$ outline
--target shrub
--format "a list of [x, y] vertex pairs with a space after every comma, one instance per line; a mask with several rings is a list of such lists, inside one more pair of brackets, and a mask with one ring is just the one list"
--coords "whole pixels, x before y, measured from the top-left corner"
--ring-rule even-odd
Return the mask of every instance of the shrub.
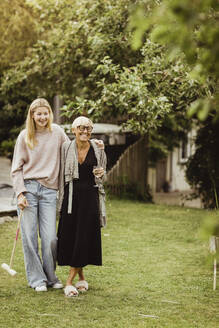
[[112, 185], [112, 184], [107, 183], [105, 184], [106, 192], [109, 194], [117, 196], [120, 198], [124, 199], [128, 199], [141, 201], [148, 202], [146, 203], [152, 202], [152, 197], [149, 184], [146, 188], [146, 189], [143, 194], [140, 187], [141, 186], [136, 183], [129, 181], [128, 181], [127, 177], [120, 177], [116, 183]]
[[2, 155], [12, 160], [15, 143], [15, 140], [9, 139], [10, 140], [5, 140], [1, 142], [0, 147], [0, 151], [1, 155]]
[[217, 208], [219, 189], [219, 154], [218, 150], [219, 148], [219, 122], [214, 123], [212, 119], [208, 119], [204, 125], [199, 130], [195, 142], [195, 151], [194, 155], [190, 158], [187, 164], [186, 175], [187, 179], [190, 184], [195, 190], [196, 196], [200, 197], [202, 201], [205, 208]]

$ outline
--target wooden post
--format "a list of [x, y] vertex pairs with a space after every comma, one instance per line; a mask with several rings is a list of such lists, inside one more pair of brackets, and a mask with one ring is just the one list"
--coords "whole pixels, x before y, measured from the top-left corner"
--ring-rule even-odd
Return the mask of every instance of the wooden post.
[[58, 124], [61, 124], [62, 120], [60, 116], [60, 109], [62, 106], [63, 105], [61, 97], [59, 95], [55, 95], [57, 96], [54, 96], [53, 103], [53, 107], [54, 113], [53, 111], [54, 117], [54, 122]]
[[147, 190], [147, 186], [148, 182], [147, 178], [148, 174], [148, 135], [144, 135], [146, 136], [143, 136], [140, 145], [139, 143], [139, 148], [138, 155], [139, 153], [138, 159], [139, 163], [138, 168], [138, 178], [141, 196], [144, 197]]
[[216, 279], [217, 265], [216, 256], [214, 259], [214, 267], [213, 282], [213, 290], [216, 290]]

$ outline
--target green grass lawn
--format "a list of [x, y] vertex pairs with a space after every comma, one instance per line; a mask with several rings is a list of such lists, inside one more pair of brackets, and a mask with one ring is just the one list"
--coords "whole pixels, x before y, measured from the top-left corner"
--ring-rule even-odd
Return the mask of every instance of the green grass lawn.
[[[102, 230], [103, 256], [103, 267], [90, 266], [85, 269], [86, 277], [90, 287], [86, 294], [82, 294], [77, 298], [65, 298], [62, 290], [50, 290], [46, 293], [37, 293], [27, 286], [24, 269], [21, 241], [19, 240], [14, 263], [14, 269], [19, 273], [14, 277], [9, 276], [4, 270], [0, 270], [0, 327], [32, 328], [63, 327], [113, 328], [120, 327], [165, 327], [169, 328], [178, 327], [188, 328], [203, 327], [219, 328], [219, 276], [217, 291], [212, 290], [213, 275], [212, 266], [206, 259], [208, 252], [207, 244], [199, 239], [199, 230], [200, 224], [205, 214], [203, 210], [163, 206], [120, 200], [108, 200], [108, 227]], [[0, 263], [5, 262], [9, 264], [11, 250], [16, 229], [16, 222], [0, 225]], [[64, 282], [68, 272], [68, 267], [57, 267], [57, 276]]]

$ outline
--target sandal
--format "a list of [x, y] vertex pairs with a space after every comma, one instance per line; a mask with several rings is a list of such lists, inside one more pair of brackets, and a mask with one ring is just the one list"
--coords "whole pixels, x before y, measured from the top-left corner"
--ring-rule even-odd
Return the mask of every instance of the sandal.
[[78, 291], [75, 287], [71, 285], [68, 285], [64, 288], [64, 292], [65, 296], [70, 297], [74, 297], [78, 296]]
[[86, 292], [88, 289], [88, 282], [84, 280], [82, 280], [78, 281], [75, 285], [75, 287], [76, 287], [78, 291], [82, 292]]

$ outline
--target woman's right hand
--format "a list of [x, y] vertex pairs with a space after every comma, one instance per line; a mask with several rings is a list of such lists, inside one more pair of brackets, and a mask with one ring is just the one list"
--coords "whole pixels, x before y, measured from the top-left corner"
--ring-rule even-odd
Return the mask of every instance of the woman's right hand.
[[23, 194], [24, 193], [22, 193], [18, 195], [18, 206], [21, 210], [25, 210], [23, 209], [25, 208], [29, 205], [26, 198]]

